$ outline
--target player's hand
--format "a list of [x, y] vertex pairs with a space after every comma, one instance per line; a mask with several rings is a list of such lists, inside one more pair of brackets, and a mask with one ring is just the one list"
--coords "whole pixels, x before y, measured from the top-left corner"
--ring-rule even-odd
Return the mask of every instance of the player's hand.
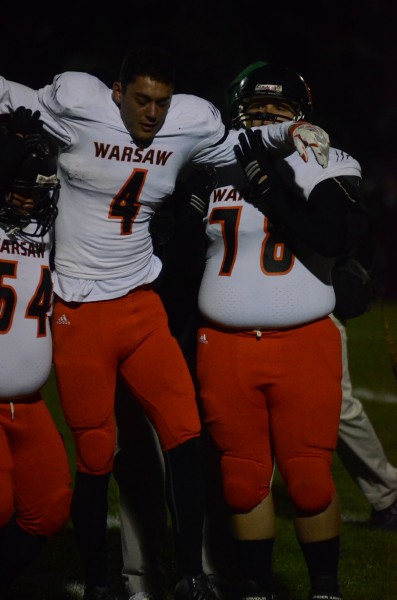
[[250, 187], [250, 192], [243, 198], [258, 209], [265, 214], [270, 203], [276, 201], [280, 194], [284, 194], [283, 184], [275, 169], [274, 158], [264, 144], [260, 130], [254, 130], [248, 129], [243, 133], [239, 134], [239, 145], [234, 146], [236, 156], [244, 172]]
[[324, 130], [319, 127], [306, 122], [298, 122], [290, 127], [289, 131], [296, 149], [304, 161], [307, 162], [308, 158], [307, 148], [310, 148], [314, 154], [317, 162], [324, 168], [326, 168], [328, 164], [329, 148], [329, 136]]
[[184, 183], [178, 182], [181, 187], [176, 187], [174, 195], [169, 198], [157, 211], [151, 220], [149, 229], [156, 247], [162, 246], [171, 240], [178, 228], [185, 228], [188, 233], [192, 231], [191, 227], [201, 226], [203, 220], [207, 213], [211, 193], [217, 184], [216, 170], [212, 167], [207, 165], [194, 168]]
[[217, 176], [215, 168], [209, 165], [206, 165], [201, 167], [196, 167], [189, 176], [186, 181], [186, 189], [189, 196], [189, 200], [188, 203], [191, 214], [201, 219], [205, 217], [207, 213], [211, 194], [217, 185]]
[[33, 148], [41, 143], [41, 135], [43, 131], [43, 123], [40, 119], [40, 112], [36, 110], [33, 114], [31, 109], [20, 106], [12, 114], [7, 124], [7, 130], [9, 134], [16, 135], [22, 138], [25, 144], [29, 149]]
[[168, 242], [175, 232], [177, 222], [174, 208], [171, 207], [169, 202], [167, 200], [155, 213], [152, 218], [149, 225], [149, 231], [152, 237], [155, 249], [162, 247]]

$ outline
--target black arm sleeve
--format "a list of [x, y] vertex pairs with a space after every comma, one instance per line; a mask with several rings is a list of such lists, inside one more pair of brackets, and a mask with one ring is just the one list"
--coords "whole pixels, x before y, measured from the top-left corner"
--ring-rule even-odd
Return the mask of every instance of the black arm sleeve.
[[183, 186], [178, 184], [174, 193], [158, 210], [154, 216], [150, 227], [155, 253], [161, 259], [163, 266], [161, 273], [155, 283], [155, 289], [159, 295], [167, 312], [170, 330], [177, 340], [185, 356], [193, 356], [195, 349], [196, 337], [195, 333], [198, 325], [197, 297], [203, 269], [205, 256], [205, 239], [202, 219], [197, 217], [197, 211], [190, 211], [186, 208], [188, 204], [189, 196]]
[[297, 195], [285, 190], [285, 193], [277, 197], [277, 202], [268, 202], [265, 210], [268, 217], [276, 226], [284, 228], [323, 256], [334, 257], [351, 252], [368, 229], [368, 214], [359, 193], [359, 178], [338, 177], [324, 180], [314, 187], [307, 202]]

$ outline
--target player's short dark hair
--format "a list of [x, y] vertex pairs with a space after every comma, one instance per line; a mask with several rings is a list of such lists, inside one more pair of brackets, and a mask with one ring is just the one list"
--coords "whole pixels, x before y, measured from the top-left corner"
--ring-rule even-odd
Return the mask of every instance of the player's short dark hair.
[[147, 76], [155, 80], [174, 87], [175, 83], [175, 65], [173, 57], [162, 48], [154, 46], [145, 46], [132, 49], [125, 56], [122, 63], [120, 73], [120, 80], [122, 91], [125, 92], [128, 84], [133, 83], [138, 76]]

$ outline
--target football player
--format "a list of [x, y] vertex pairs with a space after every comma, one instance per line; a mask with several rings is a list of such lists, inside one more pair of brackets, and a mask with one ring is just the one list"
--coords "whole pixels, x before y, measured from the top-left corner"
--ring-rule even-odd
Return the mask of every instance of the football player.
[[[164, 462], [156, 433], [124, 383], [118, 380], [116, 399], [116, 415], [118, 428], [117, 447], [113, 472], [119, 487], [121, 536], [123, 560], [122, 574], [127, 591], [133, 600], [164, 600], [167, 585], [164, 559], [167, 536], [167, 513], [164, 484]], [[175, 192], [161, 207], [152, 219], [150, 228], [155, 253], [162, 259], [162, 270], [155, 283], [155, 288], [165, 306], [171, 332], [177, 340], [190, 369], [194, 371], [197, 322], [197, 295], [205, 254], [205, 240], [203, 234], [203, 219], [207, 211], [210, 194], [216, 184], [215, 170], [207, 167], [195, 169], [183, 180], [178, 181]], [[145, 485], [137, 489], [136, 482], [145, 479]]]
[[333, 451], [336, 447], [342, 396], [341, 388], [342, 362], [340, 333], [329, 316], [334, 307], [335, 297], [331, 281], [331, 272], [335, 257], [349, 252], [366, 231], [367, 216], [360, 200], [361, 165], [344, 151], [330, 147], [328, 167], [323, 169], [311, 158], [302, 169], [296, 152], [279, 159], [269, 155], [257, 133], [259, 126], [311, 118], [312, 100], [309, 87], [298, 73], [283, 66], [254, 63], [232, 83], [230, 108], [233, 128], [246, 128], [235, 148], [241, 168], [217, 170], [218, 186], [211, 196], [206, 225], [208, 247], [206, 263], [199, 294], [199, 309], [204, 322], [198, 331], [197, 374], [205, 424], [219, 453], [223, 493], [231, 515], [230, 524], [242, 577], [239, 598], [258, 597], [264, 600], [273, 598], [272, 564], [275, 524], [271, 485], [275, 460], [294, 508], [296, 533], [306, 562], [311, 585], [310, 600], [341, 600], [338, 577], [340, 522], [338, 501], [331, 472]]
[[[106, 541], [107, 525], [107, 493], [115, 447], [114, 399], [117, 375], [121, 377], [137, 398], [158, 434], [166, 463], [169, 506], [174, 527], [177, 575], [175, 598], [182, 600], [213, 598], [213, 592], [202, 570], [201, 550], [203, 513], [199, 438], [201, 429], [192, 380], [177, 342], [170, 334], [166, 313], [152, 286], [161, 269], [161, 262], [153, 253], [149, 224], [154, 213], [173, 190], [178, 173], [190, 161], [233, 165], [235, 136], [227, 137], [219, 112], [212, 104], [198, 97], [182, 94], [174, 95], [174, 65], [167, 53], [157, 48], [137, 48], [128, 53], [122, 65], [119, 79], [110, 89], [98, 79], [86, 73], [67, 72], [56, 75], [52, 83], [36, 91], [0, 77], [0, 112], [7, 112], [22, 103], [32, 110], [40, 110], [45, 128], [60, 145], [58, 174], [61, 186], [56, 232], [54, 287], [56, 293], [53, 323], [55, 373], [65, 418], [73, 434], [76, 450], [77, 468], [72, 505], [72, 517], [83, 561], [85, 577], [84, 600], [113, 600], [115, 596], [109, 577]], [[321, 170], [327, 161], [328, 138], [325, 132], [309, 124], [289, 122], [261, 129], [267, 147], [289, 153], [295, 148], [306, 162], [312, 153]]]
[[[135, 453], [131, 443], [144, 445], [145, 451], [142, 461], [133, 461], [136, 472], [157, 473], [156, 479], [150, 478], [150, 489], [155, 485], [155, 492], [146, 496], [144, 489], [137, 495], [133, 482], [122, 476], [121, 505], [121, 516], [124, 564], [124, 575], [128, 589], [143, 598], [158, 594], [159, 584], [164, 578], [161, 561], [165, 537], [164, 527], [166, 520], [161, 482], [162, 462], [156, 450], [156, 438], [147, 423], [143, 422], [134, 436], [134, 441], [128, 434], [128, 427], [122, 437], [123, 451]], [[345, 464], [374, 508], [372, 522], [377, 527], [379, 513], [383, 518], [382, 527], [393, 529], [393, 502], [397, 494], [396, 469], [388, 462], [378, 438], [360, 402], [353, 396], [347, 360], [346, 335], [344, 325], [332, 315], [341, 332], [343, 372], [342, 388], [343, 396], [341, 417], [338, 435], [338, 451]], [[231, 545], [230, 535], [225, 527], [224, 518], [224, 508], [211, 497], [206, 530], [205, 558], [207, 572], [215, 575], [214, 582], [219, 594], [228, 590], [232, 573], [238, 570], [230, 551]], [[152, 221], [156, 233], [166, 248], [166, 274], [170, 266], [179, 269], [179, 281], [181, 277], [179, 241], [185, 246], [187, 240], [173, 240], [171, 244], [166, 241], [174, 230], [176, 224], [169, 222], [169, 209], [160, 220], [161, 209]], [[183, 302], [178, 300], [175, 281], [173, 285], [168, 286], [160, 281], [159, 291], [164, 298], [164, 289], [171, 297], [166, 303], [170, 320], [185, 321], [183, 338], [188, 339], [186, 332], [192, 316], [186, 317], [186, 306], [193, 312], [195, 304], [185, 298], [189, 284], [183, 283]], [[117, 476], [128, 468], [128, 459], [122, 458], [123, 452], [117, 454]], [[194, 233], [185, 226], [182, 230], [189, 239], [188, 244], [200, 244], [199, 240], [193, 241]], [[339, 308], [342, 296], [339, 285], [336, 294]], [[120, 397], [125, 403], [127, 394], [124, 389]], [[197, 283], [192, 283], [190, 293], [192, 297]], [[129, 409], [136, 414], [136, 408], [129, 402]], [[242, 81], [240, 76], [235, 84], [239, 85]], [[381, 510], [391, 504], [392, 509]], [[333, 283], [335, 278], [335, 268], [333, 268]], [[367, 296], [364, 300], [365, 307], [368, 303]], [[180, 225], [176, 225], [177, 231], [181, 231]], [[352, 293], [348, 300], [352, 303]]]
[[0, 363], [0, 596], [10, 586], [18, 575], [40, 551], [48, 538], [61, 530], [69, 519], [71, 493], [69, 465], [63, 441], [39, 391], [49, 377], [52, 362], [52, 341], [49, 319], [52, 308], [52, 285], [50, 267], [50, 254], [52, 246], [52, 230], [57, 211], [59, 188], [56, 161], [45, 144], [41, 132], [43, 127], [38, 114], [20, 106], [11, 116], [0, 136]]

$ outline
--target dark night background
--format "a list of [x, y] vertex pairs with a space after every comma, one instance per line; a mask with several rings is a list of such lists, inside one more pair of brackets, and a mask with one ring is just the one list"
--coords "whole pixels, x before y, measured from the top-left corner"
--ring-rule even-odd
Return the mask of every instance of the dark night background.
[[7, 78], [37, 88], [49, 83], [55, 74], [67, 70], [81, 70], [97, 74], [110, 85], [118, 78], [118, 69], [125, 52], [134, 45], [155, 44], [169, 48], [175, 55], [177, 66], [177, 91], [197, 94], [214, 102], [225, 116], [225, 89], [238, 72], [255, 60], [272, 60], [293, 67], [301, 73], [312, 89], [314, 104], [313, 122], [327, 130], [332, 140], [359, 160], [363, 169], [364, 189], [373, 219], [372, 233], [363, 253], [364, 262], [379, 274], [385, 295], [397, 296], [397, 167], [397, 2], [393, 0], [363, 0], [291, 2], [241, 1], [233, 7], [234, 2], [204, 0], [200, 2], [181, 1], [101, 2], [71, 0], [67, 2], [43, 2], [2, 7], [1, 74]]

